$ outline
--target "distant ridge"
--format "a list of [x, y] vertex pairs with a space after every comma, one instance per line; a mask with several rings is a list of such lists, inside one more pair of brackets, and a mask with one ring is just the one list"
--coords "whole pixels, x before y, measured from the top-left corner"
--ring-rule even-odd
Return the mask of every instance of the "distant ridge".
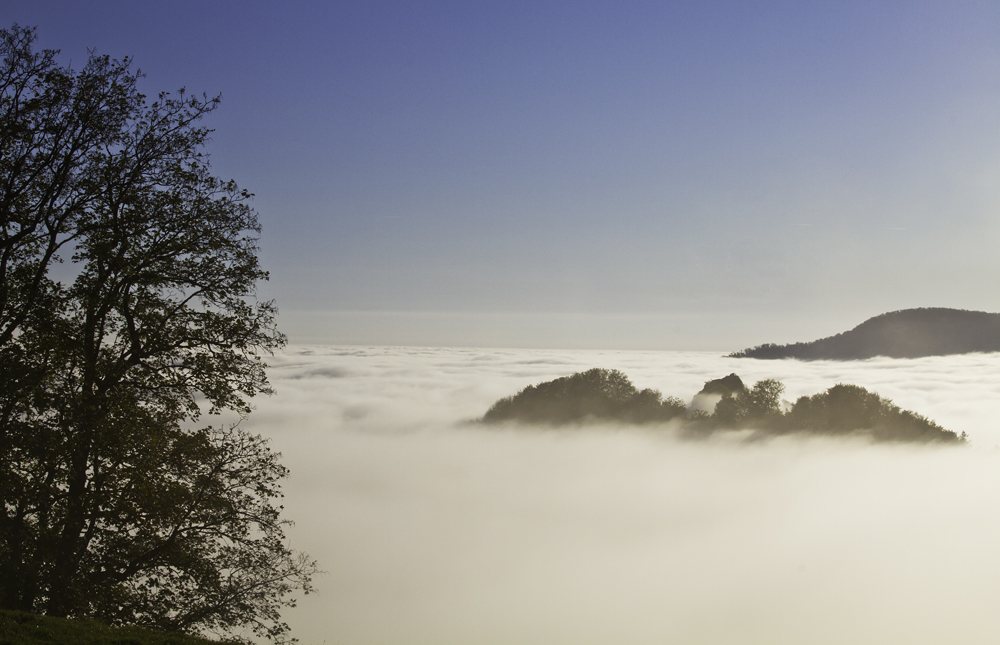
[[765, 344], [733, 353], [728, 356], [739, 358], [773, 359], [792, 358], [807, 360], [827, 359], [836, 360], [852, 360], [883, 356], [897, 358], [911, 358], [980, 352], [1000, 352], [1000, 314], [945, 308], [917, 308], [890, 312], [869, 319], [847, 332], [810, 342], [785, 345]]

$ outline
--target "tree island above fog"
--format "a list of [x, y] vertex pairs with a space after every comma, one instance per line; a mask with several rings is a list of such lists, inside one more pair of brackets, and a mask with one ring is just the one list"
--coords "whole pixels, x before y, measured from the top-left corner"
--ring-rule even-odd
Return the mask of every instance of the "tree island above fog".
[[807, 360], [827, 359], [834, 360], [854, 360], [882, 356], [894, 358], [913, 358], [977, 352], [1000, 352], [1000, 314], [944, 308], [919, 308], [890, 312], [871, 318], [849, 331], [811, 342], [801, 342], [787, 345], [765, 344], [730, 354], [731, 357], [742, 358], [773, 359], [792, 358]]
[[830, 436], [860, 435], [879, 441], [930, 442], [966, 442], [965, 433], [960, 436], [913, 412], [902, 410], [890, 401], [859, 386], [838, 384], [819, 394], [801, 397], [793, 404], [783, 400], [784, 384], [772, 379], [759, 381], [748, 389], [736, 374], [707, 382], [688, 406], [677, 397], [665, 397], [657, 390], [636, 388], [625, 374], [617, 370], [596, 368], [528, 387], [514, 395], [497, 400], [481, 420], [491, 424], [508, 422], [554, 426], [577, 425], [586, 423], [669, 424], [676, 426], [690, 436], [705, 436], [719, 430], [752, 430], [761, 436], [801, 433]]

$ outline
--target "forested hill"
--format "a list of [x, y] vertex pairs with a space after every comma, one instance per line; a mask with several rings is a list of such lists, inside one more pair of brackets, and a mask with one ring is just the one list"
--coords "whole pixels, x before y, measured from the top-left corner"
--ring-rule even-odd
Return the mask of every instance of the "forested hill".
[[900, 408], [887, 399], [856, 385], [838, 384], [816, 395], [799, 397], [792, 406], [782, 399], [785, 386], [774, 378], [758, 381], [749, 389], [736, 373], [707, 382], [689, 407], [677, 397], [664, 397], [659, 390], [636, 388], [625, 374], [617, 370], [596, 368], [527, 387], [515, 394], [496, 401], [480, 420], [484, 423], [558, 427], [603, 423], [617, 425], [669, 425], [689, 438], [705, 438], [717, 431], [751, 430], [757, 438], [792, 434], [807, 435], [867, 437], [873, 441], [966, 443], [967, 437], [945, 429], [923, 416]]
[[809, 360], [814, 359], [853, 360], [880, 356], [903, 358], [1000, 351], [1000, 314], [944, 308], [920, 308], [890, 312], [871, 318], [849, 331], [815, 341], [785, 345], [765, 344], [733, 353], [730, 357], [768, 359], [793, 358]]

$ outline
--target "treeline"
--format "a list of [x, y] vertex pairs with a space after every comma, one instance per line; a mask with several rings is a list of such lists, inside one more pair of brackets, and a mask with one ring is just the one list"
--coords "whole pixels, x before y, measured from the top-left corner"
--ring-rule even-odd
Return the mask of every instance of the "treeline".
[[917, 308], [886, 313], [867, 320], [852, 330], [810, 342], [801, 342], [785, 345], [767, 343], [732, 353], [729, 357], [742, 358], [773, 359], [793, 358], [805, 360], [852, 360], [883, 356], [895, 358], [911, 358], [979, 352], [1000, 352], [1000, 314], [944, 308]]
[[617, 370], [596, 368], [525, 388], [515, 395], [500, 399], [489, 408], [481, 421], [491, 424], [507, 422], [554, 426], [606, 422], [635, 424], [672, 423], [692, 435], [706, 435], [716, 431], [749, 429], [765, 435], [801, 433], [821, 435], [866, 435], [877, 441], [946, 442], [966, 442], [966, 434], [959, 435], [914, 412], [903, 410], [887, 399], [856, 385], [838, 384], [821, 393], [801, 397], [793, 404], [781, 399], [785, 389], [780, 381], [769, 379], [759, 381], [749, 388], [734, 374], [706, 383], [689, 406], [677, 397], [664, 397], [657, 389], [637, 389], [625, 374]]

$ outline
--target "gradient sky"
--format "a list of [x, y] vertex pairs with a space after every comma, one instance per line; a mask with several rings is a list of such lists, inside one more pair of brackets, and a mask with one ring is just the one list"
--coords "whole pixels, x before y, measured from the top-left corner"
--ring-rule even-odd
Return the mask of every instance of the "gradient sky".
[[2, 0], [1, 22], [38, 26], [39, 46], [62, 49], [62, 62], [81, 66], [89, 48], [116, 57], [133, 56], [148, 94], [180, 88], [223, 95], [223, 105], [206, 124], [216, 129], [210, 150], [216, 172], [252, 191], [263, 224], [262, 259], [272, 277], [261, 294], [278, 299], [282, 326], [294, 342], [688, 349], [735, 349], [763, 342], [808, 340], [842, 331], [877, 313], [908, 307], [941, 306], [998, 311], [1000, 252], [1000, 5], [992, 2], [395, 2], [87, 2]]

